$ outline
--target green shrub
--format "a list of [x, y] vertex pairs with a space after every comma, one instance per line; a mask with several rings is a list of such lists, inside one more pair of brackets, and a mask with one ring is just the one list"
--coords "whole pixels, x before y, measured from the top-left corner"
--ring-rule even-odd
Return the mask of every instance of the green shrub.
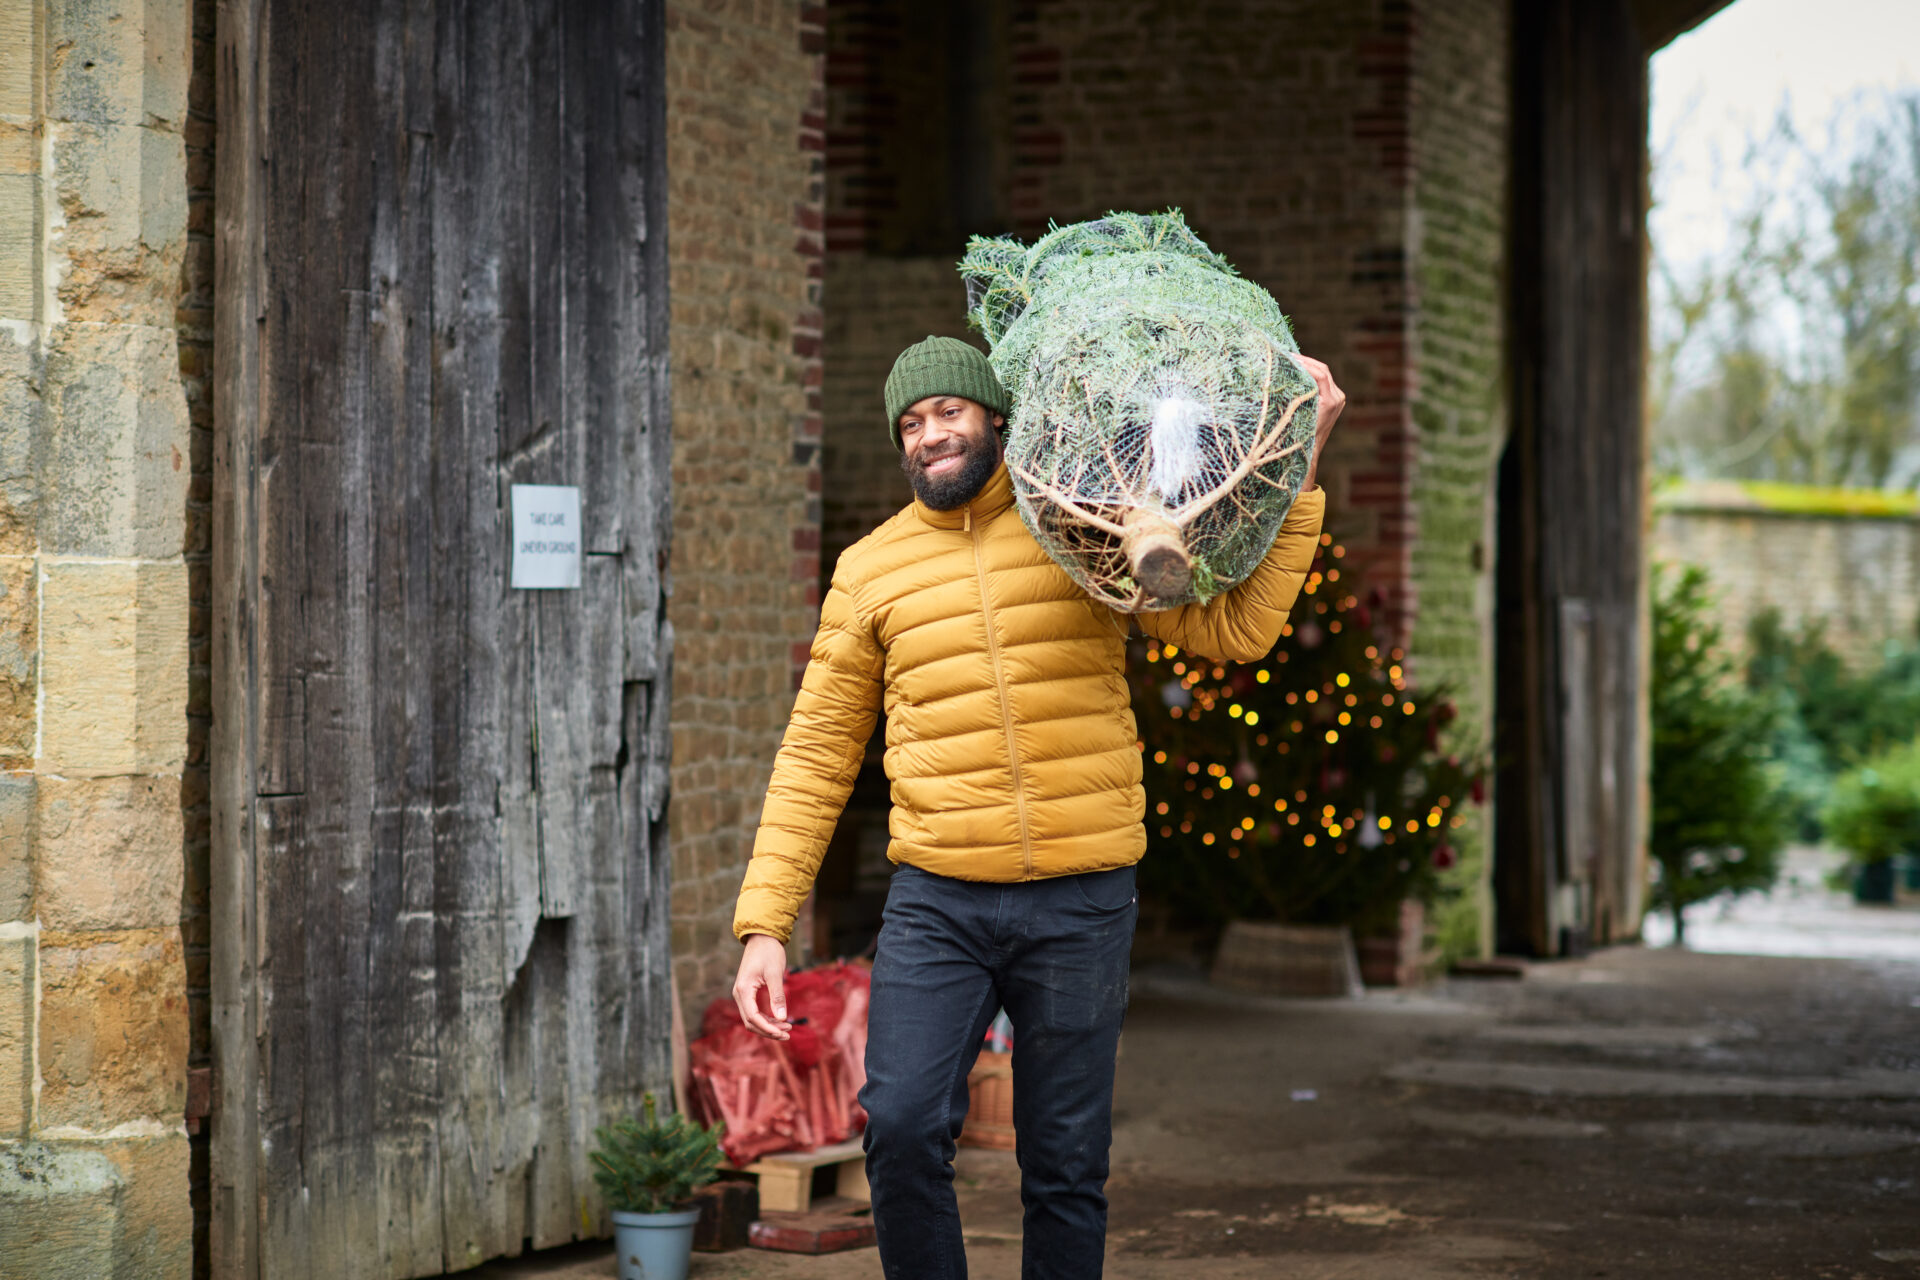
[[1908, 744], [1883, 753], [1851, 769], [1836, 780], [1824, 815], [1829, 838], [1862, 864], [1882, 862], [1902, 853], [1920, 853], [1920, 737]]
[[1653, 580], [1652, 731], [1652, 807], [1648, 846], [1662, 873], [1653, 890], [1654, 904], [1673, 913], [1676, 945], [1684, 939], [1684, 908], [1721, 893], [1739, 893], [1769, 888], [1777, 877], [1779, 853], [1793, 822], [1790, 806], [1768, 762], [1768, 745], [1777, 731], [1774, 705], [1741, 685], [1717, 625], [1710, 620], [1706, 573], [1696, 567], [1655, 567]]
[[661, 1121], [657, 1115], [654, 1095], [648, 1092], [643, 1099], [644, 1121], [628, 1116], [612, 1125], [595, 1130], [598, 1147], [592, 1154], [593, 1176], [612, 1212], [655, 1213], [670, 1211], [718, 1174], [721, 1126], [703, 1127], [678, 1114]]

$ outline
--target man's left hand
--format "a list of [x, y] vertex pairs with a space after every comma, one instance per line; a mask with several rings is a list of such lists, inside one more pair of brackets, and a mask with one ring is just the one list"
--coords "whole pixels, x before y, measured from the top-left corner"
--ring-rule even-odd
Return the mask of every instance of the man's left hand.
[[1317, 481], [1317, 470], [1333, 427], [1344, 409], [1347, 397], [1335, 381], [1328, 366], [1319, 360], [1300, 354], [1296, 361], [1314, 379], [1318, 392], [1316, 420], [1316, 435], [1312, 462], [1301, 487], [1302, 492], [1312, 489]]

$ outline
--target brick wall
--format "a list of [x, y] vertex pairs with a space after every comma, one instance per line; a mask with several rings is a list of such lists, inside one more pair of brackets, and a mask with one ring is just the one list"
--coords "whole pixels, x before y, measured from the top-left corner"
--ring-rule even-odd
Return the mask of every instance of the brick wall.
[[[1280, 301], [1306, 350], [1331, 364], [1351, 400], [1321, 472], [1333, 529], [1349, 549], [1348, 561], [1388, 597], [1387, 621], [1409, 644], [1422, 679], [1451, 683], [1463, 714], [1455, 735], [1463, 747], [1490, 740], [1491, 498], [1495, 460], [1505, 430], [1502, 349], [1508, 32], [1502, 0], [1265, 0], [1224, 10], [1129, 1], [1014, 0], [982, 7], [984, 23], [1004, 22], [1005, 82], [989, 99], [1004, 102], [1004, 228], [1024, 236], [1112, 209], [1182, 208], [1198, 233]], [[928, 332], [963, 333], [962, 292], [950, 282], [964, 240], [956, 235], [940, 254], [898, 255], [906, 190], [891, 157], [899, 142], [882, 125], [903, 99], [895, 65], [906, 39], [881, 0], [846, 0], [830, 9], [825, 541], [830, 558], [908, 498], [892, 451], [878, 435], [874, 407], [891, 354]], [[1484, 918], [1484, 832], [1464, 828], [1461, 917], [1441, 922], [1455, 948], [1476, 946]]]
[[823, 579], [829, 576], [839, 553], [912, 500], [911, 490], [885, 425], [883, 383], [902, 347], [931, 334], [980, 341], [966, 329], [963, 286], [949, 258], [879, 258], [858, 254], [830, 254], [827, 263], [826, 361], [823, 404], [828, 429], [823, 456], [823, 471], [834, 480], [823, 503]]
[[[1411, 404], [1417, 452], [1410, 512], [1415, 530], [1410, 565], [1416, 609], [1410, 647], [1422, 683], [1448, 685], [1461, 714], [1451, 731], [1452, 745], [1463, 751], [1488, 749], [1492, 741], [1493, 530], [1495, 477], [1507, 427], [1503, 352], [1509, 106], [1507, 0], [1422, 0], [1414, 6], [1410, 98], [1416, 227], [1412, 243], [1415, 370]], [[1437, 917], [1442, 940], [1452, 952], [1470, 952], [1491, 935], [1491, 900], [1486, 893], [1491, 811], [1479, 808], [1457, 835], [1461, 858], [1449, 879], [1465, 892]]]
[[1852, 667], [1869, 669], [1880, 660], [1888, 641], [1908, 645], [1920, 642], [1920, 516], [1890, 517], [1791, 514], [1762, 510], [1734, 495], [1719, 496], [1693, 489], [1661, 495], [1650, 548], [1653, 560], [1699, 565], [1708, 572], [1714, 593], [1714, 614], [1729, 642], [1742, 644], [1749, 622], [1763, 610], [1776, 609], [1790, 630], [1821, 623], [1828, 641]]
[[[1270, 0], [1237, 8], [1232, 19], [1206, 7], [1054, 0], [1006, 7], [1006, 84], [987, 98], [1005, 101], [1005, 228], [1024, 236], [1113, 209], [1182, 207], [1202, 237], [1275, 295], [1292, 319], [1304, 348], [1334, 365], [1351, 403], [1321, 476], [1353, 555], [1390, 595], [1390, 619], [1404, 631], [1411, 610], [1411, 342], [1408, 325], [1411, 174], [1407, 93], [1410, 17], [1400, 1]], [[894, 458], [853, 442], [864, 429], [860, 383], [876, 398], [885, 369], [872, 352], [894, 351], [929, 332], [963, 332], [962, 296], [926, 291], [959, 258], [964, 236], [919, 262], [886, 256], [899, 203], [885, 143], [871, 119], [899, 97], [883, 78], [893, 33], [871, 2], [832, 7], [833, 77], [829, 84], [829, 276], [857, 280], [859, 293], [833, 288], [827, 361], [828, 541], [843, 544], [884, 507], [865, 495], [906, 492], [891, 477]], [[839, 315], [842, 305], [870, 313], [859, 319]]]
[[57, 0], [0, 0], [0, 1229], [8, 1271], [52, 1279], [111, 1275], [186, 1276], [193, 1258], [184, 1117], [189, 1027], [182, 929], [183, 849], [189, 843], [189, 553], [197, 549], [189, 511], [193, 443], [178, 334], [188, 232], [187, 120], [192, 18], [187, 5], [159, 3], [128, 11]]
[[675, 537], [669, 617], [676, 635], [672, 804], [674, 953], [682, 991], [692, 1010], [728, 983], [739, 952], [731, 937], [731, 913], [818, 606], [824, 131], [822, 10], [779, 0], [720, 0], [667, 5], [667, 100]]

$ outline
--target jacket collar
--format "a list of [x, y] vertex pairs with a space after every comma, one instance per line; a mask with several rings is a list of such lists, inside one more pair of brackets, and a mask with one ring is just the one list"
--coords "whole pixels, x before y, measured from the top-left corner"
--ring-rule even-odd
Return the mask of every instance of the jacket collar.
[[1011, 506], [1014, 498], [1009, 472], [1003, 458], [979, 494], [966, 505], [947, 511], [937, 511], [927, 507], [916, 496], [913, 505], [918, 516], [925, 523], [936, 528], [963, 529], [985, 524]]

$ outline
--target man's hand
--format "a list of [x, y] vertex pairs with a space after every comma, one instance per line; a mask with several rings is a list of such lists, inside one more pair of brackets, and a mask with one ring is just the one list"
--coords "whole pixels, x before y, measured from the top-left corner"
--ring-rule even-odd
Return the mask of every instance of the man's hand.
[[1346, 394], [1335, 382], [1327, 365], [1320, 361], [1300, 354], [1296, 359], [1315, 381], [1318, 391], [1315, 444], [1311, 465], [1301, 487], [1302, 492], [1313, 488], [1317, 480], [1317, 470], [1333, 427], [1346, 405]]
[[[792, 1024], [788, 1022], [784, 995], [785, 947], [778, 939], [766, 934], [749, 934], [745, 940], [745, 948], [732, 993], [745, 1025], [763, 1037], [783, 1041], [789, 1039]], [[764, 989], [769, 1014], [762, 1011], [760, 996]]]

